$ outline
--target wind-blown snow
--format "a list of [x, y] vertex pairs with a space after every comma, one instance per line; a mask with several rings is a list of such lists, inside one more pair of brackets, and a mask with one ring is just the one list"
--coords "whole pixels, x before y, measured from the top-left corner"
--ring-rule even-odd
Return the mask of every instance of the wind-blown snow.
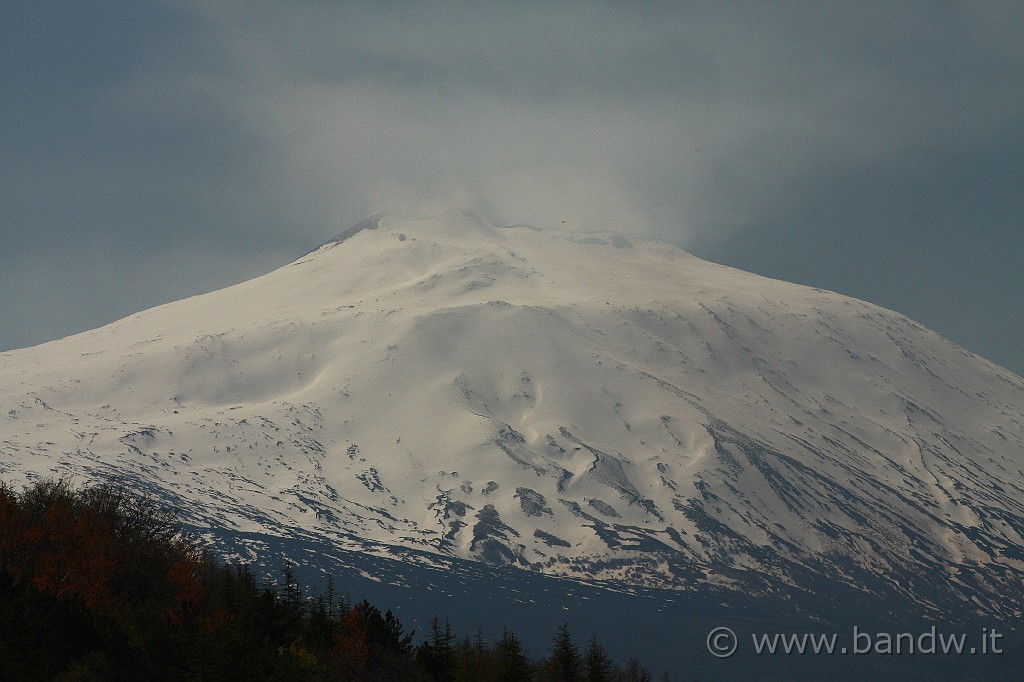
[[1019, 612], [1024, 564], [1024, 379], [963, 350], [904, 316], [837, 294], [775, 281], [706, 262], [664, 243], [523, 227], [494, 228], [465, 213], [420, 220], [375, 216], [287, 266], [234, 287], [155, 308], [78, 336], [0, 355], [0, 477], [17, 481], [50, 474], [127, 479], [168, 496], [197, 524], [250, 531], [310, 534], [385, 555], [405, 547], [617, 584], [696, 588], [708, 581], [756, 591], [828, 578], [859, 584], [866, 592], [901, 592], [941, 609], [968, 599], [981, 612]]

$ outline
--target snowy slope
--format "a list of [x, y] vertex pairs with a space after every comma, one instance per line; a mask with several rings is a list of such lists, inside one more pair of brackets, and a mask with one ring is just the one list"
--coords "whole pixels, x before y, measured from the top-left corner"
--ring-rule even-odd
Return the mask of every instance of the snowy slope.
[[340, 546], [401, 558], [404, 547], [627, 587], [643, 585], [695, 590], [706, 584], [766, 593], [781, 589], [820, 589], [835, 579], [876, 595], [901, 594], [937, 611], [1021, 612], [1024, 565], [1024, 380], [954, 345], [904, 316], [833, 293], [774, 281], [703, 261], [667, 244], [523, 227], [494, 228], [464, 213], [417, 220], [375, 216], [278, 271], [227, 289], [155, 308], [87, 333], [0, 356], [0, 478], [17, 482], [44, 475], [126, 479], [166, 495], [198, 526], [326, 539]]

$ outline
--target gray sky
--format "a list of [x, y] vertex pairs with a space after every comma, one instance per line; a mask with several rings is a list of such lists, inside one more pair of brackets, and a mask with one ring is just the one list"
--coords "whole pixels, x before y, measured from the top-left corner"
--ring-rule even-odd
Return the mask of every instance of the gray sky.
[[703, 257], [759, 273], [850, 294], [908, 314], [971, 350], [1024, 374], [1024, 4], [1007, 3], [516, 3], [267, 3], [224, 0], [44, 3], [6, 0], [0, 17], [0, 349], [26, 346], [91, 328], [152, 305], [236, 283], [283, 264], [378, 210], [411, 217], [459, 205], [495, 222], [573, 225], [667, 239]]

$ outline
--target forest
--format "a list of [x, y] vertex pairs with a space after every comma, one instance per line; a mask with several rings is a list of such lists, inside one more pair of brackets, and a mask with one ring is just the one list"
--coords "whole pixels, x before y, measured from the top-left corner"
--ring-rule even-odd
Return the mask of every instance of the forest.
[[45, 479], [19, 490], [0, 482], [0, 679], [13, 681], [222, 680], [518, 682], [641, 682], [655, 679], [636, 658], [619, 666], [593, 636], [581, 647], [566, 623], [552, 625], [551, 647], [538, 658], [530, 658], [517, 635], [506, 629], [496, 642], [455, 632], [441, 614], [434, 617], [427, 633], [408, 632], [391, 612], [340, 593], [331, 578], [324, 593], [309, 594], [298, 584], [292, 566], [284, 565], [278, 582], [261, 582], [246, 565], [225, 563], [183, 533], [175, 513], [150, 498], [111, 483], [75, 488], [66, 480]]

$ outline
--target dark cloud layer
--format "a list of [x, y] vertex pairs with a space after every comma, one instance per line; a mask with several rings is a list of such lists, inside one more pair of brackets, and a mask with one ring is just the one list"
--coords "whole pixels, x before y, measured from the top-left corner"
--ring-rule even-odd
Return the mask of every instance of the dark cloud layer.
[[0, 8], [0, 141], [5, 155], [0, 171], [0, 349], [32, 344], [107, 322], [134, 310], [259, 275], [375, 211], [415, 215], [453, 205], [470, 208], [496, 222], [560, 223], [665, 238], [722, 263], [859, 296], [914, 316], [947, 336], [1021, 373], [1024, 369], [1023, 205], [1024, 8], [1012, 3], [801, 3], [797, 4], [619, 3], [393, 3], [389, 4], [232, 2], [30, 3], [17, 0]]

